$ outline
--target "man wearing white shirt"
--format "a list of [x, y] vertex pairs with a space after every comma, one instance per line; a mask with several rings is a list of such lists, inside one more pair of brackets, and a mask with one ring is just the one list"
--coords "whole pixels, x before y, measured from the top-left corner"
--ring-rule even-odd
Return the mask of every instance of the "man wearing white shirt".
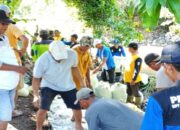
[[4, 34], [7, 29], [9, 24], [14, 22], [10, 19], [6, 15], [4, 11], [0, 10], [0, 53], [0, 96], [0, 130], [6, 130], [7, 128], [8, 121], [11, 121], [12, 116], [12, 112], [14, 108], [14, 101], [15, 93], [16, 89], [15, 89], [19, 81], [19, 74], [23, 74], [28, 70], [24, 67], [22, 67], [18, 65], [15, 54], [13, 50], [10, 46], [8, 39]]

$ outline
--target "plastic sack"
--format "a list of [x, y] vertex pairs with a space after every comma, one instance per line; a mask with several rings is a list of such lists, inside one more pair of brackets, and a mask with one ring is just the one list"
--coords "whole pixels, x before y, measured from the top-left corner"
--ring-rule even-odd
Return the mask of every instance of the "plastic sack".
[[102, 98], [111, 99], [112, 98], [112, 94], [110, 88], [109, 83], [103, 82], [99, 82], [98, 86], [96, 87], [94, 87], [94, 92], [97, 97]]
[[134, 104], [130, 103], [126, 103], [125, 105], [132, 110], [139, 113], [143, 114], [145, 113]]
[[18, 96], [27, 97], [28, 97], [30, 92], [29, 91], [29, 86], [28, 86], [25, 84], [23, 88], [18, 91]]
[[97, 87], [99, 82], [97, 78], [97, 76], [98, 75], [94, 74], [92, 75], [91, 76], [91, 84], [93, 87]]
[[148, 78], [149, 80], [149, 76], [147, 74], [143, 73], [141, 73], [141, 75], [142, 81], [144, 85], [147, 85], [149, 81]]
[[127, 89], [126, 85], [119, 83], [117, 83], [113, 85], [111, 89], [112, 94], [112, 98], [116, 100], [120, 101], [124, 103], [127, 101]]

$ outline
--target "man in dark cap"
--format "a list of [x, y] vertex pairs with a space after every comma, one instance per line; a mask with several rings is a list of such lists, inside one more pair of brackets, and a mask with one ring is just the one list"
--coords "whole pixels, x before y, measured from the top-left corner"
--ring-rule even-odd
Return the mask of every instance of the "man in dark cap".
[[8, 121], [11, 121], [12, 117], [12, 113], [14, 108], [14, 100], [16, 91], [16, 87], [18, 84], [20, 76], [20, 74], [22, 74], [26, 73], [27, 69], [25, 67], [19, 66], [16, 56], [13, 49], [11, 47], [7, 37], [5, 34], [5, 32], [7, 29], [9, 24], [14, 23], [10, 18], [6, 16], [6, 13], [2, 10], [0, 10], [0, 52], [0, 130], [6, 130], [7, 128]]
[[162, 51], [161, 60], [162, 66], [164, 67], [164, 71], [167, 76], [174, 82], [177, 83], [172, 87], [168, 88], [164, 90], [158, 92], [150, 96], [147, 107], [143, 123], [142, 124], [141, 130], [180, 130], [180, 41], [174, 44], [165, 46]]

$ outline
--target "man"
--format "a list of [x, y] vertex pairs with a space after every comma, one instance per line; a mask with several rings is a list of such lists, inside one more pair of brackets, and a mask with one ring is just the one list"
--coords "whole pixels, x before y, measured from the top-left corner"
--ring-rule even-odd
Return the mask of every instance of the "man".
[[[77, 54], [78, 58], [78, 68], [81, 74], [83, 79], [86, 83], [87, 88], [88, 87], [91, 87], [90, 74], [90, 69], [92, 65], [91, 55], [88, 51], [92, 45], [93, 44], [93, 40], [92, 38], [88, 36], [85, 36], [81, 38], [80, 42], [80, 46], [75, 48], [74, 49]], [[74, 78], [74, 82], [75, 80], [77, 90], [79, 90], [81, 86], [80, 85], [79, 80], [75, 78], [75, 76], [73, 76]]]
[[95, 69], [93, 72], [93, 74], [94, 74], [101, 70], [102, 68], [103, 70], [101, 75], [101, 79], [102, 77], [103, 81], [107, 81], [111, 84], [115, 83], [114, 82], [115, 70], [115, 65], [114, 60], [112, 56], [112, 54], [110, 50], [111, 49], [107, 47], [102, 45], [102, 40], [98, 39], [95, 39], [94, 42], [94, 47], [98, 48], [96, 56], [96, 61], [97, 61], [99, 57], [101, 60], [101, 61], [100, 65], [96, 68]]
[[1, 51], [0, 56], [0, 130], [6, 130], [7, 128], [8, 121], [11, 121], [12, 117], [12, 113], [14, 108], [14, 101], [16, 89], [15, 89], [18, 84], [19, 80], [19, 74], [23, 74], [28, 70], [24, 67], [19, 66], [14, 52], [10, 46], [10, 44], [7, 37], [4, 34], [7, 29], [9, 24], [14, 22], [7, 17], [4, 11], [0, 10], [0, 53]]
[[54, 33], [54, 37], [52, 38], [56, 41], [61, 41], [62, 38], [61, 33], [59, 30], [55, 30]]
[[167, 45], [165, 48], [164, 46], [161, 57], [161, 62], [164, 68], [165, 73], [172, 82], [176, 82], [176, 84], [172, 87], [167, 88], [152, 95], [149, 99], [145, 115], [142, 125], [141, 130], [180, 130], [180, 41], [177, 42], [171, 45]]
[[[12, 24], [11, 23], [8, 27], [7, 31], [6, 29], [6, 34], [8, 38], [10, 44], [13, 49], [14, 49], [16, 57], [18, 61], [19, 65], [22, 65], [21, 58], [25, 53], [27, 49], [28, 45], [28, 39], [16, 25]], [[22, 88], [23, 88], [24, 84], [24, 80], [22, 75], [21, 74], [19, 83], [16, 89], [15, 103], [17, 100], [18, 96], [17, 92]], [[0, 5], [0, 10], [1, 10], [5, 11], [6, 14], [9, 18], [11, 12], [8, 6], [4, 5]], [[13, 113], [13, 117], [19, 116], [23, 114], [22, 111], [16, 110], [14, 110]], [[21, 49], [18, 49], [18, 42], [20, 41], [22, 42], [22, 46]]]
[[33, 77], [33, 83], [32, 83], [34, 95], [34, 106], [38, 106], [39, 100], [39, 88], [41, 87], [40, 93], [41, 93], [40, 97], [41, 101], [40, 108], [37, 113], [37, 119], [36, 130], [42, 130], [42, 126], [46, 116], [47, 111], [50, 109], [50, 106], [53, 100], [56, 95], [60, 94], [65, 103], [67, 107], [73, 109], [73, 113], [75, 118], [76, 130], [83, 130], [81, 123], [81, 119], [82, 117], [79, 104], [75, 105], [74, 106], [74, 102], [76, 99], [76, 91], [75, 84], [72, 77], [72, 72], [80, 82], [80, 86], [84, 88], [85, 84], [82, 79], [77, 66], [78, 61], [77, 58], [76, 54], [73, 50], [67, 49], [65, 45], [60, 41], [53, 41], [49, 46], [49, 51], [46, 52], [36, 61], [35, 65]]
[[118, 39], [114, 39], [113, 42], [113, 46], [110, 48], [113, 56], [121, 56], [125, 57], [126, 55], [123, 47], [119, 45], [120, 43]]
[[78, 35], [76, 34], [75, 34], [71, 35], [71, 37], [70, 42], [65, 42], [63, 43], [70, 46], [70, 48], [75, 48], [76, 46], [77, 45], [78, 45], [77, 39], [78, 41]]
[[126, 66], [124, 76], [124, 81], [127, 85], [127, 91], [128, 97], [127, 102], [131, 102], [132, 103], [135, 96], [135, 103], [139, 108], [140, 106], [141, 100], [141, 96], [139, 92], [139, 88], [141, 80], [141, 76], [140, 74], [142, 63], [142, 59], [139, 57], [138, 52], [138, 44], [133, 42], [128, 45], [128, 51], [130, 52], [131, 56], [131, 57], [130, 61], [129, 66]]
[[158, 54], [154, 53], [150, 53], [147, 55], [146, 56], [144, 60], [145, 62], [152, 70], [157, 71], [156, 76], [156, 87], [157, 91], [159, 91], [169, 87], [172, 86], [173, 83], [172, 82], [167, 76], [164, 72], [164, 70], [162, 66], [161, 65], [160, 60], [160, 56]]
[[40, 34], [41, 41], [39, 42], [34, 43], [31, 48], [32, 48], [32, 53], [31, 53], [33, 61], [36, 61], [42, 54], [48, 50], [48, 48], [49, 44], [53, 41], [52, 40], [48, 40], [48, 31], [46, 30], [42, 30], [41, 29]]
[[77, 99], [75, 103], [79, 102], [82, 108], [87, 109], [87, 110], [85, 114], [85, 118], [87, 122], [88, 126], [88, 130], [139, 130], [141, 125], [142, 118], [143, 116], [129, 109], [129, 108], [117, 101], [113, 100], [100, 99], [96, 98], [92, 90], [88, 88], [82, 88], [77, 92], [76, 97]]

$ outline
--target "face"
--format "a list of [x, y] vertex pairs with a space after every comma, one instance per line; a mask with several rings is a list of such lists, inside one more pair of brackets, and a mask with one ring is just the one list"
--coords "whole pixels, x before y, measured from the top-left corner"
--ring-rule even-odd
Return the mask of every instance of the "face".
[[160, 69], [161, 65], [162, 64], [158, 64], [155, 62], [151, 62], [151, 64], [150, 62], [148, 66], [149, 66], [152, 70], [157, 71]]
[[98, 44], [97, 43], [96, 48], [101, 49], [102, 48], [102, 44]]
[[3, 34], [4, 34], [8, 27], [9, 23], [0, 22], [0, 35]]
[[128, 50], [130, 53], [134, 53], [135, 51], [133, 48], [129, 47]]
[[59, 35], [60, 37], [60, 32], [56, 31], [55, 30], [54, 35], [58, 37]]
[[115, 44], [114, 46], [117, 50], [119, 46], [119, 45]]
[[87, 52], [90, 48], [91, 47], [87, 45], [85, 46], [81, 46], [81, 51], [83, 52]]
[[76, 42], [77, 39], [75, 37], [71, 37], [71, 42]]
[[176, 82], [176, 71], [172, 64], [168, 64], [164, 63], [163, 65], [165, 74], [166, 74], [171, 81]]
[[88, 100], [81, 99], [79, 102], [81, 107], [81, 108], [86, 109], [90, 106], [89, 105]]

